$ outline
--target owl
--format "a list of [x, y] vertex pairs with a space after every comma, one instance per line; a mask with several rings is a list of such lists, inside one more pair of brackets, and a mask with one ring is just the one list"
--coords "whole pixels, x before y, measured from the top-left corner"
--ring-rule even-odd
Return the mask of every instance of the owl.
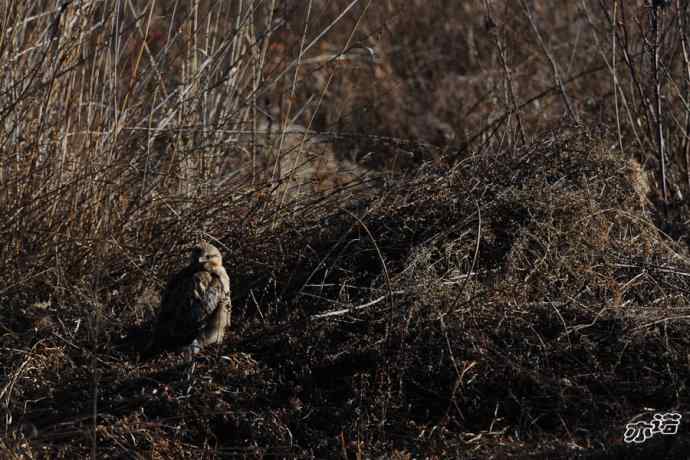
[[162, 294], [161, 305], [153, 337], [153, 348], [166, 348], [188, 346], [192, 354], [209, 345], [222, 342], [225, 335], [225, 328], [230, 325], [231, 312], [230, 287], [229, 278], [222, 262], [222, 257], [218, 249], [208, 242], [201, 242], [192, 249], [190, 264], [170, 278]]

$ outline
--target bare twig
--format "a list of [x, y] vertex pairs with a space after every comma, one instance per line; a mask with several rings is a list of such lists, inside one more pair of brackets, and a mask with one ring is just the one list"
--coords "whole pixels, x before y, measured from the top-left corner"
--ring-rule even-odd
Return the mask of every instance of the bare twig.
[[547, 46], [542, 37], [542, 35], [534, 19], [532, 12], [525, 1], [526, 0], [520, 0], [524, 12], [533, 30], [542, 49], [550, 64], [555, 85], [558, 87], [560, 95], [571, 119], [577, 123], [579, 123], [579, 118], [571, 103], [565, 87], [564, 81], [560, 73], [559, 68], [554, 57]]
[[521, 110], [517, 103], [517, 99], [514, 93], [512, 71], [508, 63], [507, 55], [502, 36], [500, 32], [501, 28], [496, 24], [490, 7], [489, 0], [484, 0], [484, 5], [487, 16], [487, 21], [491, 21], [487, 26], [492, 34], [497, 51], [500, 59], [504, 74], [506, 90], [510, 107], [516, 118], [521, 145], [526, 145], [526, 136], [523, 124]]
[[652, 6], [649, 10], [652, 38], [649, 45], [651, 57], [651, 61], [654, 95], [654, 128], [657, 152], [660, 168], [660, 174], [662, 189], [662, 195], [664, 204], [668, 203], [666, 153], [666, 148], [663, 130], [662, 115], [662, 102], [660, 72], [660, 55], [663, 44], [660, 40], [659, 13], [659, 7], [657, 2], [653, 2]]
[[[684, 2], [681, 10], [681, 2], [677, 2], [676, 14], [680, 19], [678, 25], [684, 66], [685, 70], [684, 79], [684, 91], [686, 100], [690, 102], [690, 63], [688, 37], [687, 31], [688, 23], [688, 3]], [[690, 111], [686, 106], [685, 113], [685, 131], [683, 136], [682, 151], [685, 164], [686, 182], [689, 191], [690, 189]]]
[[310, 318], [314, 320], [328, 318], [336, 316], [341, 316], [355, 311], [364, 309], [377, 304], [386, 298], [386, 296], [382, 296], [374, 300], [361, 305], [343, 309], [332, 311], [325, 313], [313, 315]]

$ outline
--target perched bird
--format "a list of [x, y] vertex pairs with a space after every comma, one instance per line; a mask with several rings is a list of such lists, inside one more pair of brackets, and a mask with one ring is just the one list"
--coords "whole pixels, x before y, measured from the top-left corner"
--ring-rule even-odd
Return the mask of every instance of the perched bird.
[[196, 353], [202, 348], [208, 345], [222, 342], [225, 334], [225, 328], [230, 325], [231, 307], [229, 278], [222, 262], [222, 257], [218, 249], [208, 242], [201, 242], [193, 248], [189, 265], [171, 277], [162, 295], [161, 306], [150, 348], [165, 348], [187, 346], [192, 353]]

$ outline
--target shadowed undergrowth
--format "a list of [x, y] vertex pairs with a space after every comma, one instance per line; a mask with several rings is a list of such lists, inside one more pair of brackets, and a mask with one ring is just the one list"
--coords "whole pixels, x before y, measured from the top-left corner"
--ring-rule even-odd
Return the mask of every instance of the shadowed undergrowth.
[[4, 360], [13, 383], [8, 409], [25, 423], [35, 424], [39, 434], [26, 443], [7, 441], [25, 452], [38, 452], [43, 445], [55, 454], [88, 451], [95, 380], [97, 411], [95, 434], [101, 456], [129, 450], [185, 457], [206, 449], [221, 456], [327, 456], [340, 451], [390, 456], [393, 451], [445, 456], [501, 452], [517, 454], [567, 449], [620, 450], [624, 423], [646, 406], [685, 412], [686, 353], [687, 249], [662, 235], [652, 222], [653, 206], [635, 191], [633, 167], [578, 128], [544, 134], [543, 140], [509, 153], [468, 157], [452, 166], [427, 164], [404, 178], [388, 180], [379, 193], [348, 207], [326, 209], [317, 219], [289, 218], [264, 233], [228, 237], [225, 257], [236, 288], [232, 340], [200, 357], [192, 375], [181, 354], [170, 354], [139, 363], [136, 351], [111, 348], [135, 323], [147, 330], [156, 295], [137, 306], [99, 305], [98, 325], [79, 325], [79, 306], [36, 305], [14, 312], [10, 333], [3, 335]]

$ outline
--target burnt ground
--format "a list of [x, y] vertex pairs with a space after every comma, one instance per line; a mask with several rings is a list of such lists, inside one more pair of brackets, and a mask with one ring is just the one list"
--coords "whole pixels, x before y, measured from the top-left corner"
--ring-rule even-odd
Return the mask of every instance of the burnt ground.
[[[4, 436], [1, 444], [9, 458], [74, 458], [89, 455], [95, 445], [98, 458], [573, 458], [648, 458], [652, 455], [681, 456], [689, 448], [687, 383], [690, 339], [687, 333], [690, 261], [686, 242], [663, 233], [656, 225], [660, 212], [651, 196], [639, 195], [641, 177], [632, 165], [609, 151], [586, 130], [574, 129], [543, 134], [541, 140], [514, 151], [424, 162], [413, 172], [387, 178], [375, 192], [349, 206], [327, 206], [308, 218], [297, 212], [272, 226], [230, 225], [222, 239], [226, 264], [232, 274], [234, 311], [231, 337], [220, 347], [207, 349], [190, 364], [183, 353], [169, 352], [144, 361], [139, 354], [155, 315], [157, 292], [142, 276], [125, 278], [103, 303], [63, 304], [55, 302], [27, 304], [2, 318]], [[655, 412], [676, 412], [683, 416], [677, 436], [655, 436], [642, 445], [624, 443], [626, 423], [651, 419]], [[184, 263], [180, 258], [170, 257], [168, 269]]]

